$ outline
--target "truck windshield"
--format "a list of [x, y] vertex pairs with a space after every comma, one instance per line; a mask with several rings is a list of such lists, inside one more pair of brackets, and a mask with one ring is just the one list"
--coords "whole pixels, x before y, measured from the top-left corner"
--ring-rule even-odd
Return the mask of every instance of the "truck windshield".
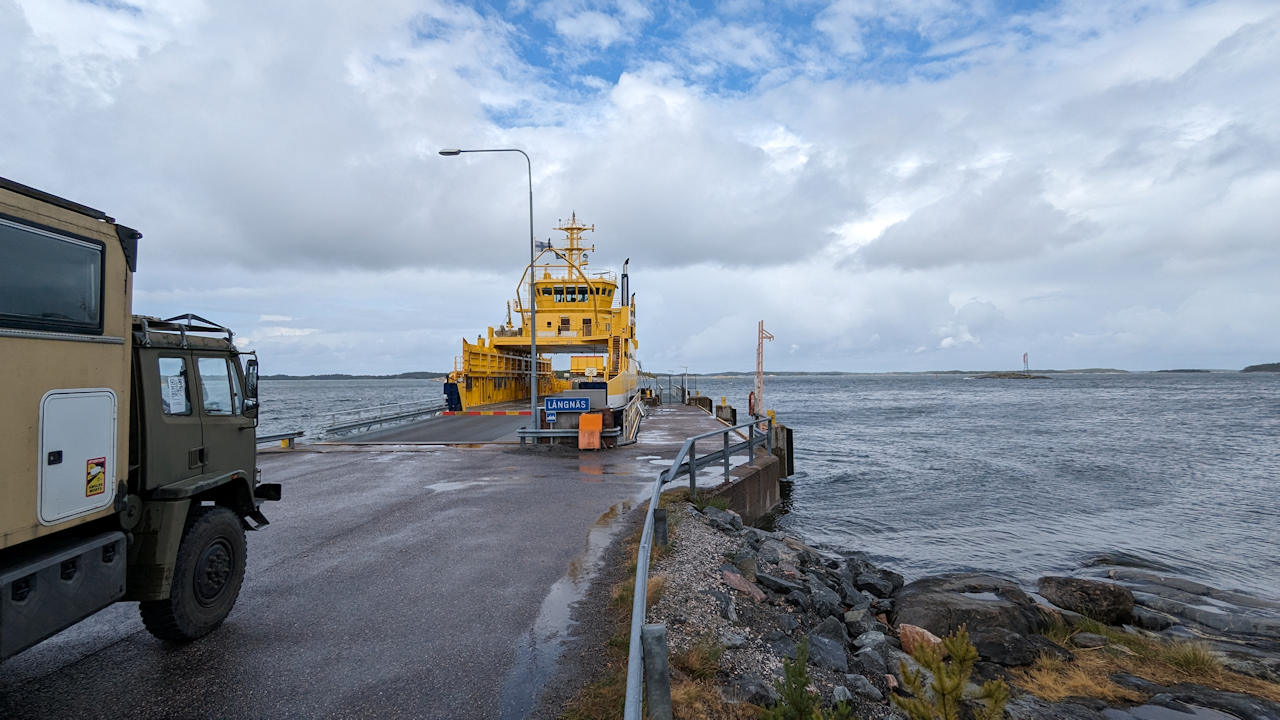
[[103, 245], [24, 225], [0, 217], [0, 326], [27, 329], [90, 333], [100, 333], [102, 329], [101, 306], [102, 291]]

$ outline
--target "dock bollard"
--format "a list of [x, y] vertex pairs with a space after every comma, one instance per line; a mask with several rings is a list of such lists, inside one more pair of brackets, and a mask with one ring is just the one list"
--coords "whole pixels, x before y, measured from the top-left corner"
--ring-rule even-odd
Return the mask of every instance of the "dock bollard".
[[657, 545], [665, 548], [668, 544], [668, 534], [667, 511], [661, 508], [654, 509], [654, 537]]
[[671, 701], [667, 638], [665, 624], [644, 624], [641, 629], [641, 641], [643, 662], [644, 694], [648, 712], [646, 716], [652, 720], [671, 720], [673, 716]]

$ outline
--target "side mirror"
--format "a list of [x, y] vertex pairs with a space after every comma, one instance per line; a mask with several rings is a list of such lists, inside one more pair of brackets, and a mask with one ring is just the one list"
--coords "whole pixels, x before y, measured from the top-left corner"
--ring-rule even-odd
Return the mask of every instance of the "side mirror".
[[257, 359], [252, 357], [247, 360], [245, 367], [245, 401], [243, 411], [245, 417], [257, 418], [259, 408], [258, 397], [259, 366]]

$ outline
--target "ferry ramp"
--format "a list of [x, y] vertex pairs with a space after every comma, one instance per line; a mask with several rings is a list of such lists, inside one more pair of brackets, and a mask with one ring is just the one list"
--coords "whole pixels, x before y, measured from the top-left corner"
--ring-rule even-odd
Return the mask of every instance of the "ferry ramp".
[[664, 405], [644, 422], [637, 444], [597, 452], [498, 445], [473, 448], [415, 445], [315, 445], [259, 456], [264, 481], [283, 484], [284, 500], [263, 508], [272, 525], [249, 535], [249, 565], [239, 602], [223, 626], [205, 639], [183, 646], [162, 643], [145, 633], [133, 603], [116, 605], [0, 665], [0, 717], [195, 718], [260, 717], [521, 718], [535, 711], [539, 688], [556, 678], [557, 659], [572, 628], [569, 609], [596, 573], [601, 552], [622, 528], [616, 519], [641, 498], [687, 437], [722, 426], [696, 408]]

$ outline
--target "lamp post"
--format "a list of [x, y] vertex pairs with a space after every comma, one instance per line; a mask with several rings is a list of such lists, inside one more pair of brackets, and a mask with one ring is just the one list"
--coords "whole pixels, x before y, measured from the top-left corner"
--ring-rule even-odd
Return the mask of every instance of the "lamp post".
[[529, 265], [530, 351], [531, 358], [530, 381], [530, 397], [531, 419], [534, 431], [540, 428], [539, 414], [537, 406], [538, 392], [538, 377], [536, 340], [537, 326], [536, 321], [535, 270], [534, 266], [535, 250], [531, 162], [529, 156], [522, 150], [515, 148], [477, 149], [466, 149], [449, 148], [438, 151], [441, 156], [457, 156], [463, 153], [515, 152], [525, 157], [528, 174], [529, 200], [529, 245], [530, 259]]

